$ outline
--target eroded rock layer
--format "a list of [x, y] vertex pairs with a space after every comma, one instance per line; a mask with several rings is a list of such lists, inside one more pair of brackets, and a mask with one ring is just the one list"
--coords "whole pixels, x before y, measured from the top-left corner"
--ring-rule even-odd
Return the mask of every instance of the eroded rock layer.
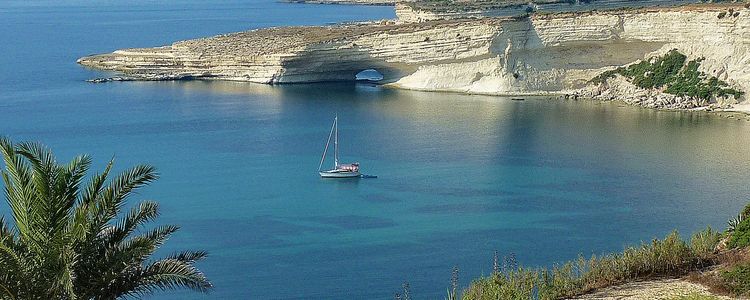
[[201, 78], [248, 81], [263, 83], [288, 83], [345, 80], [354, 80], [356, 73], [366, 69], [377, 69], [392, 86], [412, 89], [497, 94], [568, 92], [585, 87], [593, 77], [604, 71], [675, 49], [691, 58], [705, 57], [700, 69], [746, 92], [750, 90], [750, 53], [750, 10], [737, 6], [706, 5], [617, 11], [535, 15], [530, 17], [436, 20], [418, 23], [398, 23], [390, 21], [362, 24], [313, 27], [293, 27], [271, 28], [178, 42], [164, 47], [119, 50], [112, 53], [80, 58], [79, 63], [91, 67], [122, 72], [131, 78], [147, 80], [190, 78]]

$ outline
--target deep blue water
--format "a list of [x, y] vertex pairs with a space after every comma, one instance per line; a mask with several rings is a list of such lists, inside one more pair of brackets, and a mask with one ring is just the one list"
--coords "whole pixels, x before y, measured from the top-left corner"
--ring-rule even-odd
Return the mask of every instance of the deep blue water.
[[[188, 248], [209, 250], [211, 256], [199, 265], [217, 286], [209, 296], [186, 292], [159, 294], [156, 298], [342, 299], [391, 298], [407, 280], [416, 299], [442, 298], [454, 265], [459, 267], [462, 286], [472, 278], [491, 271], [492, 252], [515, 253], [522, 265], [547, 265], [584, 254], [621, 250], [624, 245], [662, 236], [675, 228], [687, 233], [708, 225], [723, 228], [725, 220], [738, 212], [750, 195], [749, 175], [750, 122], [701, 113], [663, 112], [609, 104], [539, 98], [513, 102], [508, 98], [390, 90], [366, 84], [326, 84], [271, 86], [225, 82], [138, 82], [90, 84], [83, 80], [103, 75], [75, 65], [76, 57], [123, 48], [162, 45], [177, 40], [260, 27], [388, 18], [393, 17], [392, 8], [285, 4], [268, 1], [138, 1], [51, 1], [5, 1], [0, 4], [0, 132], [17, 140], [35, 140], [50, 145], [63, 161], [79, 153], [91, 153], [100, 168], [114, 155], [119, 170], [140, 162], [157, 165], [163, 177], [132, 200], [153, 199], [163, 204], [161, 222], [183, 226], [160, 254]], [[361, 162], [365, 172], [381, 176], [377, 179], [339, 181], [319, 179], [315, 171], [334, 113], [340, 116], [342, 157]], [[0, 213], [9, 214], [3, 202]]]

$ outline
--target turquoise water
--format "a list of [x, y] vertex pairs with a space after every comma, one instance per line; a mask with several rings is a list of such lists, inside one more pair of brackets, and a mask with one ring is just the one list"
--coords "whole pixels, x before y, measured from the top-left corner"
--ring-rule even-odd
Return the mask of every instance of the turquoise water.
[[[89, 84], [82, 80], [103, 75], [74, 65], [76, 57], [128, 47], [161, 45], [177, 40], [253, 28], [291, 24], [310, 24], [393, 17], [391, 8], [284, 4], [267, 1], [182, 1], [167, 5], [154, 1], [108, 1], [94, 7], [86, 1], [46, 2], [6, 1], [0, 4], [0, 113], [0, 134], [19, 140], [38, 140], [50, 145], [63, 160], [83, 152], [93, 154], [99, 168], [113, 155], [120, 169], [141, 162], [157, 165], [163, 177], [132, 200], [155, 199], [163, 205], [162, 222], [183, 226], [161, 253], [188, 248], [207, 249], [211, 256], [199, 265], [217, 286], [209, 296], [186, 292], [160, 294], [155, 298], [332, 299], [391, 298], [407, 280], [416, 299], [442, 298], [454, 265], [460, 267], [460, 281], [465, 287], [473, 277], [491, 272], [492, 251], [515, 254], [523, 265], [547, 265], [579, 255], [621, 250], [624, 245], [664, 235], [674, 228], [687, 233], [709, 224], [719, 228], [744, 205], [750, 194], [750, 122], [700, 113], [663, 112], [609, 104], [539, 98], [516, 102], [506, 98], [389, 90], [367, 84], [327, 84], [270, 86], [225, 82], [137, 82]], [[340, 114], [341, 153], [344, 159], [361, 162], [365, 173], [380, 175], [378, 179], [320, 180], [315, 172], [334, 112]], [[3, 202], [0, 213], [9, 214]]]

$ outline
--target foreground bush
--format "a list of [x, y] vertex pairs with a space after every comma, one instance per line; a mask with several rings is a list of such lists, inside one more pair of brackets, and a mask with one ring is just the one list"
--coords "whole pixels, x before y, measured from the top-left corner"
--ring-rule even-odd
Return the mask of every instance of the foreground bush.
[[731, 234], [731, 237], [728, 244], [728, 248], [739, 248], [743, 247], [750, 246], [750, 218], [744, 218], [734, 229]]
[[59, 165], [51, 152], [41, 145], [30, 143], [14, 144], [8, 140], [0, 138], [0, 148], [5, 166], [1, 173], [4, 183], [6, 199], [11, 209], [12, 222], [0, 217], [0, 299], [113, 299], [125, 296], [139, 296], [157, 290], [164, 290], [184, 287], [199, 291], [207, 291], [212, 285], [193, 264], [207, 255], [201, 251], [188, 251], [174, 254], [160, 260], [151, 260], [151, 256], [178, 227], [172, 226], [161, 226], [149, 231], [139, 232], [143, 224], [153, 220], [158, 216], [158, 205], [154, 202], [142, 202], [118, 219], [127, 198], [136, 190], [158, 178], [152, 166], [136, 166], [109, 180], [112, 161], [102, 173], [93, 175], [85, 184], [83, 179], [92, 164], [89, 156], [78, 156], [66, 165]]
[[556, 299], [579, 295], [594, 289], [637, 280], [660, 276], [672, 276], [683, 275], [691, 271], [713, 264], [713, 250], [719, 241], [721, 234], [709, 228], [693, 235], [689, 243], [681, 239], [676, 231], [668, 235], [662, 240], [654, 240], [650, 243], [645, 243], [638, 247], [630, 247], [618, 254], [612, 254], [599, 257], [593, 256], [589, 259], [580, 256], [578, 260], [549, 268], [529, 269], [520, 267], [502, 272], [494, 272], [491, 276], [477, 280], [464, 291], [463, 299]]
[[750, 296], [750, 263], [745, 263], [733, 267], [728, 270], [721, 272], [721, 276], [726, 286], [733, 294], [741, 296]]

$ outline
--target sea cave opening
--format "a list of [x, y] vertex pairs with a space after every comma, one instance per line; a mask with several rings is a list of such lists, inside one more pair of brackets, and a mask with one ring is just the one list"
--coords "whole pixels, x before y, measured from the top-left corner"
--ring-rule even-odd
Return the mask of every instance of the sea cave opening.
[[355, 79], [357, 81], [377, 82], [380, 81], [384, 78], [383, 74], [378, 71], [374, 69], [365, 69], [356, 74]]

